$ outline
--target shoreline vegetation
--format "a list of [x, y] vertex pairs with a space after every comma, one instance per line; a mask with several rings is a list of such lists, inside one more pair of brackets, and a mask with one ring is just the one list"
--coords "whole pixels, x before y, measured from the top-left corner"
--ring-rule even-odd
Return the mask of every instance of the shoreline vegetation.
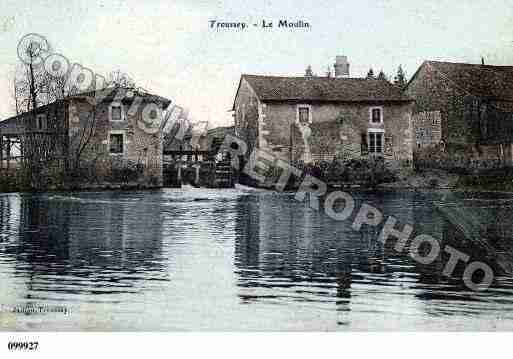
[[10, 173], [4, 174], [0, 178], [0, 194], [5, 193], [38, 193], [51, 192], [88, 191], [101, 191], [120, 190], [124, 191], [143, 190], [153, 190], [162, 188], [162, 186], [134, 181], [115, 183], [82, 183], [66, 185], [52, 185], [45, 188], [38, 189], [32, 188], [21, 171], [11, 171]]
[[[295, 164], [306, 173], [313, 176], [328, 184], [330, 189], [369, 190], [384, 190], [388, 191], [407, 190], [447, 190], [457, 192], [502, 192], [513, 193], [513, 169], [506, 169], [496, 173], [478, 174], [459, 174], [437, 169], [421, 170], [410, 169], [398, 171], [394, 173], [381, 165], [362, 163], [354, 163], [342, 170], [338, 167], [327, 170], [320, 167], [308, 168], [301, 164]], [[51, 192], [119, 190], [123, 191], [154, 190], [166, 187], [158, 184], [151, 184], [134, 181], [94, 183], [78, 183], [66, 185], [52, 185], [45, 188], [37, 189], [32, 188], [21, 169], [3, 173], [0, 179], [0, 193], [32, 193]], [[261, 184], [240, 173], [239, 184], [250, 187], [262, 189], [273, 190], [277, 173], [271, 171], [266, 174], [267, 181]], [[286, 190], [297, 190], [299, 186], [299, 181], [295, 181]]]

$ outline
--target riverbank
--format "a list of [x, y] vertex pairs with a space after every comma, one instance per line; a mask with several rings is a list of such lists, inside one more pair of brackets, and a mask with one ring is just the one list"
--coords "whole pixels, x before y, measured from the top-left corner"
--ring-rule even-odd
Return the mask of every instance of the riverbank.
[[459, 175], [449, 173], [439, 170], [432, 170], [428, 171], [416, 172], [411, 171], [407, 173], [403, 173], [399, 174], [397, 180], [393, 182], [380, 184], [378, 187], [384, 189], [456, 189], [461, 180]]
[[[513, 192], [513, 177], [508, 175], [488, 175], [484, 176], [472, 175], [461, 175], [439, 170], [431, 170], [427, 171], [417, 172], [410, 171], [406, 173], [399, 174], [397, 180], [393, 182], [379, 184], [376, 188], [382, 190], [444, 190], [478, 192]], [[114, 190], [127, 191], [150, 190], [160, 189], [165, 187], [132, 182], [126, 183], [110, 183], [79, 185], [62, 187], [50, 187], [44, 192], [95, 191], [110, 191]], [[31, 192], [41, 192], [32, 189], [20, 181], [16, 175], [8, 175], [0, 178], [0, 193]], [[253, 188], [267, 190], [275, 190], [274, 185], [265, 185], [249, 186]], [[336, 188], [347, 188], [359, 190], [366, 189], [360, 185], [336, 186]]]
[[152, 190], [163, 188], [161, 185], [152, 185], [145, 183], [136, 182], [118, 183], [85, 184], [81, 184], [65, 186], [49, 186], [48, 188], [37, 190], [27, 185], [16, 176], [5, 176], [0, 179], [0, 193], [28, 193], [51, 192], [60, 192], [81, 191], [85, 192], [94, 191], [129, 191]]
[[512, 174], [508, 173], [476, 175], [448, 173], [442, 170], [427, 170], [425, 171], [413, 172], [406, 175], [399, 176], [398, 180], [391, 183], [380, 184], [378, 188], [385, 189], [440, 189], [456, 191], [489, 192], [513, 192], [513, 178]]

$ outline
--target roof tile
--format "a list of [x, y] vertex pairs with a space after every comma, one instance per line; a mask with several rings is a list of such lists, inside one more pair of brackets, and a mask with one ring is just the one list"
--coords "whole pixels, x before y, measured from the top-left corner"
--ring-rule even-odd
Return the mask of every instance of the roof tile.
[[385, 80], [358, 78], [311, 77], [289, 77], [269, 76], [249, 75], [245, 74], [241, 76], [247, 80], [262, 101], [288, 101], [292, 100], [303, 101], [350, 102], [359, 102], [402, 101], [407, 102], [413, 100], [401, 92], [400, 88]]
[[443, 74], [459, 87], [474, 96], [485, 97], [501, 100], [513, 100], [513, 66], [499, 66], [458, 63], [431, 61], [427, 61], [428, 64]]

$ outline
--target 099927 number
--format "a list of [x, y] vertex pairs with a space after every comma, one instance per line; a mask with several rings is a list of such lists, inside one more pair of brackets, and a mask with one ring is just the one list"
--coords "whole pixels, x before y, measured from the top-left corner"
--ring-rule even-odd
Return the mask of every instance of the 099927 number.
[[39, 344], [38, 342], [9, 342], [8, 345], [8, 350], [11, 351], [34, 351], [38, 350]]

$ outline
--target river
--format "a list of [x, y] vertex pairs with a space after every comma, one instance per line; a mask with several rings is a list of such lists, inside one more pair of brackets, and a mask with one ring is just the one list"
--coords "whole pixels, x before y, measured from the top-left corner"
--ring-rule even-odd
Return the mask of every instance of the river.
[[[0, 195], [0, 331], [196, 331], [210, 330], [253, 331], [454, 330], [513, 330], [513, 278], [498, 272], [491, 287], [481, 293], [466, 289], [458, 275], [448, 278], [442, 275], [444, 258], [427, 265], [419, 265], [406, 253], [398, 253], [388, 241], [385, 245], [377, 240], [377, 229], [366, 226], [360, 231], [352, 230], [350, 221], [336, 221], [294, 199], [294, 194], [240, 188], [225, 190], [185, 188], [135, 192], [97, 192]], [[510, 252], [513, 194], [457, 194], [402, 192], [355, 192], [356, 203], [369, 203], [404, 223], [410, 223], [417, 233], [430, 234], [442, 243], [450, 243], [480, 260], [481, 252], [456, 236], [449, 222], [442, 217], [434, 204], [473, 208], [494, 218], [491, 242], [499, 251]], [[67, 308], [67, 314], [47, 308]], [[32, 313], [26, 308], [46, 308]]]

